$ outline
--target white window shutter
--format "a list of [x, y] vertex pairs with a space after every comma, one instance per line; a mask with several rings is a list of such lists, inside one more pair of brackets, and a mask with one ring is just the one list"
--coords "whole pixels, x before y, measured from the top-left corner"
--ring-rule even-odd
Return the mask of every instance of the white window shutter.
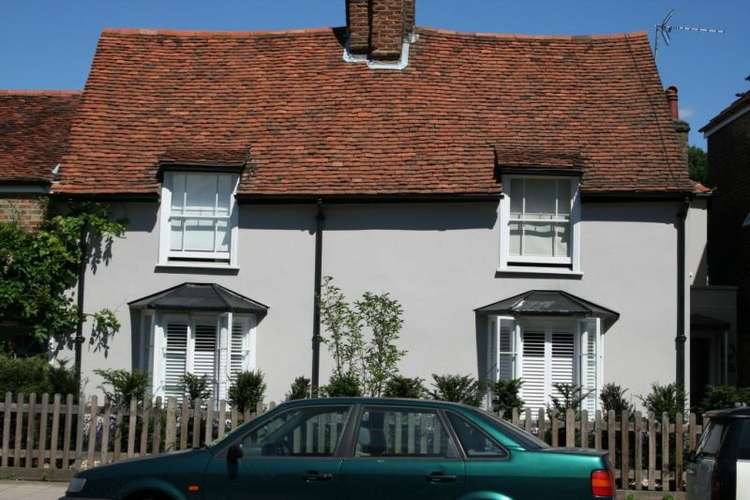
[[523, 383], [521, 390], [521, 396], [527, 407], [534, 409], [538, 408], [545, 407], [547, 402], [547, 376], [546, 335], [544, 331], [540, 331], [524, 330], [522, 340], [522, 355], [521, 376]]
[[166, 397], [174, 396], [180, 398], [183, 394], [183, 383], [182, 378], [187, 369], [188, 345], [188, 324], [184, 321], [168, 321], [165, 330], [165, 339], [163, 389], [162, 393]]
[[555, 388], [555, 384], [574, 384], [576, 380], [575, 377], [576, 364], [575, 353], [575, 337], [573, 333], [563, 332], [551, 332], [549, 336], [551, 341], [550, 376], [550, 394], [560, 397], [561, 395]]
[[207, 320], [195, 323], [193, 362], [193, 374], [199, 377], [205, 376], [208, 379], [212, 397], [216, 394], [217, 370], [217, 357], [218, 352], [217, 345], [217, 326], [216, 321]]
[[599, 396], [601, 388], [601, 380], [600, 343], [599, 320], [594, 318], [579, 319], [578, 326], [580, 334], [580, 357], [579, 355], [580, 377], [579, 383], [584, 393], [590, 392], [583, 404], [583, 409], [587, 410], [589, 414], [593, 414], [599, 406]]

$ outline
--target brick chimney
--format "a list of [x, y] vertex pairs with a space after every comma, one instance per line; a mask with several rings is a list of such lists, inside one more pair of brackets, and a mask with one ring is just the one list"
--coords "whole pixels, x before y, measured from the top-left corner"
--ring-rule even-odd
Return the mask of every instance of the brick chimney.
[[348, 50], [355, 55], [366, 56], [370, 59], [378, 61], [397, 61], [401, 58], [402, 43], [410, 37], [414, 30], [415, 16], [415, 0], [346, 0], [348, 43]]
[[665, 91], [665, 95], [670, 108], [671, 115], [674, 122], [674, 126], [679, 138], [683, 159], [687, 164], [688, 152], [688, 143], [690, 127], [688, 123], [679, 118], [679, 107], [678, 90], [676, 86], [670, 86]]

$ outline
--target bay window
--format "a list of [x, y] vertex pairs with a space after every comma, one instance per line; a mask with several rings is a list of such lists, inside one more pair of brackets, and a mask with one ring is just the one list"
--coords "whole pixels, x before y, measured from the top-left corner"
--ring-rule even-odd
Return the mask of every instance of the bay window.
[[237, 267], [237, 253], [238, 211], [236, 206], [235, 195], [239, 177], [232, 173], [191, 172], [167, 171], [164, 175], [161, 205], [160, 265], [192, 264]]
[[579, 271], [578, 248], [578, 222], [580, 210], [578, 196], [578, 179], [574, 177], [518, 176], [503, 176], [504, 197], [501, 203], [501, 270], [509, 270], [515, 268], [529, 272], [535, 266], [551, 270], [566, 271]]

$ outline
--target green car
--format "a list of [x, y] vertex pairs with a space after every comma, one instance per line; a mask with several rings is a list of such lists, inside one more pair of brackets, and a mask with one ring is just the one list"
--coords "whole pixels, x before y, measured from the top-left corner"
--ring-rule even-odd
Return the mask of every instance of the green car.
[[115, 463], [81, 472], [72, 479], [64, 500], [73, 499], [227, 499], [367, 499], [380, 500], [461, 499], [470, 500], [615, 498], [614, 481], [605, 454], [588, 450], [552, 448], [528, 433], [476, 408], [447, 402], [398, 399], [334, 398], [290, 401], [237, 429], [210, 447]]

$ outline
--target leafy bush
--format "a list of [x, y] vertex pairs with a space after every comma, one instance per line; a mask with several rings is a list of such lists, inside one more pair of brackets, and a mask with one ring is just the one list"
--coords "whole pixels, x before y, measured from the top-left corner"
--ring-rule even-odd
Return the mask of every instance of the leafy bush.
[[409, 398], [419, 399], [425, 395], [426, 390], [423, 384], [423, 380], [420, 377], [412, 378], [396, 375], [389, 379], [385, 386], [383, 397]]
[[107, 402], [118, 407], [128, 407], [133, 399], [138, 404], [142, 404], [145, 398], [149, 384], [148, 374], [140, 370], [134, 370], [131, 372], [121, 369], [116, 370], [112, 369], [98, 369], [93, 371], [103, 379], [103, 383], [98, 387], [104, 392]]
[[45, 356], [38, 356], [21, 358], [0, 353], [0, 395], [4, 396], [6, 392], [17, 393], [21, 392], [28, 394], [33, 392], [37, 394], [46, 393], [53, 394], [57, 393], [78, 395], [77, 380], [74, 371], [67, 368], [65, 363], [61, 362], [57, 367], [50, 364]]
[[519, 394], [523, 383], [523, 379], [500, 380], [490, 384], [492, 396], [492, 404], [494, 412], [503, 413], [510, 411], [514, 408], [522, 408], [525, 403], [520, 397]]
[[239, 373], [229, 390], [229, 400], [231, 405], [237, 407], [238, 411], [243, 412], [247, 409], [254, 411], [264, 398], [267, 385], [264, 380], [264, 375], [260, 369], [255, 371], [247, 371]]
[[586, 391], [579, 385], [563, 383], [557, 383], [552, 386], [561, 396], [551, 395], [552, 406], [548, 406], [548, 413], [557, 415], [558, 419], [564, 419], [568, 409], [572, 409], [576, 412], [578, 412], [583, 401], [591, 394], [592, 390]]
[[334, 374], [329, 381], [329, 384], [321, 389], [321, 395], [328, 397], [357, 397], [362, 396], [362, 385], [360, 380], [354, 373], [343, 373], [345, 374], [338, 375]]
[[292, 400], [305, 399], [309, 397], [311, 388], [311, 380], [303, 376], [298, 376], [300, 377], [295, 378], [294, 382], [291, 384], [290, 389], [286, 396], [286, 400]]
[[600, 393], [600, 398], [604, 411], [614, 411], [619, 415], [624, 411], [633, 412], [633, 405], [624, 397], [628, 389], [623, 389], [620, 385], [613, 383], [608, 383], [603, 386]]
[[432, 398], [439, 400], [463, 403], [469, 405], [478, 407], [481, 403], [483, 390], [483, 384], [472, 377], [468, 375], [442, 375], [432, 374], [434, 390], [429, 393]]
[[184, 385], [184, 391], [190, 402], [200, 399], [202, 400], [211, 397], [211, 389], [209, 385], [210, 384], [207, 375], [199, 376], [189, 373], [185, 373], [182, 378], [182, 381]]
[[686, 399], [686, 394], [683, 388], [675, 383], [665, 385], [661, 385], [654, 383], [650, 394], [644, 397], [640, 397], [649, 412], [653, 412], [655, 416], [659, 417], [666, 412], [672, 420], [678, 412], [685, 413]]
[[706, 411], [719, 409], [732, 408], [738, 403], [746, 403], [750, 402], [750, 388], [740, 388], [729, 385], [708, 386], [703, 400], [700, 405], [702, 411]]

